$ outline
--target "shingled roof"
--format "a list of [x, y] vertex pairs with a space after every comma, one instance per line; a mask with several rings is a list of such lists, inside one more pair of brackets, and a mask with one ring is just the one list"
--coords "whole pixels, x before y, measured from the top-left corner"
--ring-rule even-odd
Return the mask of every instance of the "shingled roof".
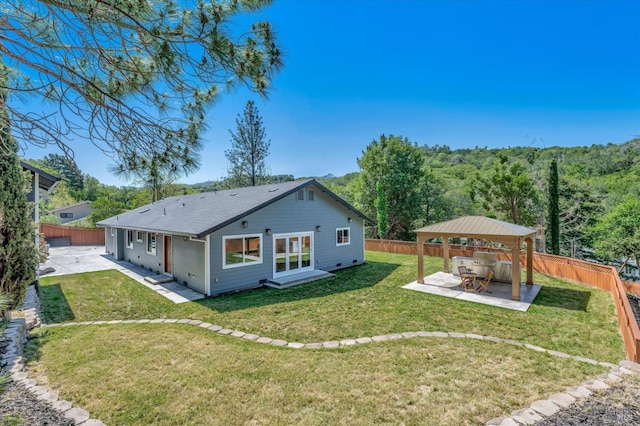
[[115, 227], [153, 232], [181, 234], [200, 238], [265, 207], [297, 191], [311, 185], [315, 186], [370, 223], [375, 223], [340, 197], [313, 179], [300, 180], [259, 186], [169, 197], [158, 201], [101, 221], [96, 224], [103, 227]]

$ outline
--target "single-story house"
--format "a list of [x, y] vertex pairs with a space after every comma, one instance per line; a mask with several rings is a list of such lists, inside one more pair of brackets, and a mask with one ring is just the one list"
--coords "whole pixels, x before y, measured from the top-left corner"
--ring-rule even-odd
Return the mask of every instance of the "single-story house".
[[62, 207], [48, 211], [47, 214], [52, 214], [60, 218], [61, 223], [64, 224], [76, 220], [81, 219], [86, 217], [93, 212], [94, 209], [90, 207], [91, 201], [83, 201], [75, 204]]
[[267, 185], [169, 197], [96, 223], [105, 229], [106, 251], [119, 260], [124, 260], [162, 274], [170, 275], [177, 281], [208, 296], [256, 287], [280, 280], [312, 275], [364, 263], [364, 230], [366, 225], [375, 223], [343, 199], [313, 179], [306, 179]]

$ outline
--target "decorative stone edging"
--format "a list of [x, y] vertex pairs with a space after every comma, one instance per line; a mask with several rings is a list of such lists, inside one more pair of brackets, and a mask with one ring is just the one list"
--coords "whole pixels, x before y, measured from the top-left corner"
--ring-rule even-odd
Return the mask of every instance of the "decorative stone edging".
[[48, 404], [54, 409], [62, 413], [64, 417], [73, 420], [76, 425], [89, 426], [106, 426], [103, 422], [96, 419], [92, 419], [87, 411], [78, 407], [73, 407], [71, 402], [58, 399], [58, 392], [43, 386], [38, 386], [37, 382], [29, 377], [25, 369], [24, 356], [24, 348], [29, 330], [40, 324], [39, 299], [33, 286], [29, 286], [20, 310], [22, 316], [12, 319], [9, 325], [3, 332], [9, 343], [5, 352], [0, 359], [0, 364], [4, 366], [5, 371], [9, 372], [13, 381], [21, 385], [38, 399]]
[[578, 400], [589, 395], [594, 391], [609, 388], [611, 383], [619, 382], [627, 375], [640, 373], [640, 364], [627, 360], [623, 360], [617, 365], [612, 366], [609, 373], [603, 373], [593, 380], [587, 380], [578, 386], [570, 387], [564, 392], [551, 395], [548, 399], [535, 401], [527, 408], [513, 411], [510, 416], [494, 418], [485, 424], [488, 426], [510, 426], [529, 425], [534, 424], [544, 418], [552, 415], [561, 409], [569, 406]]
[[368, 343], [419, 337], [456, 338], [463, 338], [490, 341], [496, 343], [504, 343], [525, 348], [539, 352], [543, 352], [556, 357], [572, 359], [576, 361], [612, 368], [618, 365], [598, 361], [585, 357], [572, 355], [513, 340], [475, 334], [465, 333], [433, 331], [434, 332], [421, 331], [396, 333], [351, 339], [347, 339], [308, 343], [294, 342], [257, 335], [216, 325], [198, 320], [186, 319], [168, 319], [159, 318], [155, 319], [123, 320], [74, 322], [46, 324], [41, 325], [46, 328], [91, 325], [138, 324], [146, 323], [150, 324], [173, 323], [197, 326], [219, 334], [248, 340], [264, 344], [268, 344], [296, 349], [329, 349]]
[[4, 332], [10, 336], [10, 344], [0, 363], [6, 363], [14, 381], [21, 383], [39, 398], [50, 403], [52, 407], [63, 412], [66, 417], [73, 418], [77, 425], [90, 426], [105, 425], [101, 421], [89, 418], [89, 413], [79, 408], [73, 408], [69, 401], [58, 401], [56, 392], [49, 391], [46, 387], [38, 386], [36, 382], [28, 378], [22, 357], [22, 349], [26, 341], [27, 330], [39, 325], [43, 327], [65, 327], [87, 325], [141, 324], [146, 323], [150, 324], [171, 323], [197, 326], [215, 333], [265, 344], [296, 349], [328, 349], [361, 344], [419, 337], [454, 338], [464, 338], [510, 344], [539, 352], [543, 352], [553, 356], [610, 368], [610, 372], [601, 374], [596, 379], [584, 381], [581, 385], [568, 388], [566, 392], [553, 394], [548, 399], [535, 401], [527, 408], [513, 411], [510, 416], [501, 417], [490, 420], [486, 425], [495, 426], [529, 425], [553, 414], [562, 408], [567, 407], [581, 398], [588, 396], [595, 390], [609, 388], [611, 383], [621, 381], [626, 375], [640, 373], [640, 364], [625, 360], [621, 361], [618, 365], [547, 349], [534, 345], [513, 340], [467, 333], [428, 331], [406, 332], [348, 339], [309, 343], [294, 342], [248, 333], [193, 319], [154, 319], [93, 321], [44, 324], [40, 322], [39, 300], [34, 288], [30, 286], [23, 304], [24, 318], [12, 320], [11, 324]]

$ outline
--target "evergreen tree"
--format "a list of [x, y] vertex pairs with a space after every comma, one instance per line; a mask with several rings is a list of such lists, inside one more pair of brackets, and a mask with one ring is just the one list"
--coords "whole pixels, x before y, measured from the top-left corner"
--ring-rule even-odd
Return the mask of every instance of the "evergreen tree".
[[378, 231], [379, 237], [383, 239], [386, 238], [388, 227], [387, 207], [386, 202], [386, 196], [381, 182], [377, 182], [376, 187], [377, 194], [376, 203], [377, 221]]
[[361, 172], [359, 178], [359, 190], [357, 196], [357, 203], [366, 215], [373, 218], [376, 214], [375, 202], [378, 197], [376, 184], [381, 183], [385, 193], [386, 207], [388, 222], [387, 237], [391, 239], [410, 240], [414, 238], [413, 230], [417, 219], [422, 216], [423, 197], [420, 190], [425, 174], [423, 169], [424, 157], [421, 149], [406, 138], [392, 135], [387, 136], [383, 134], [378, 141], [374, 140], [368, 145], [361, 158], [357, 159]]
[[549, 198], [549, 209], [548, 213], [549, 219], [549, 230], [548, 228], [551, 244], [551, 253], [555, 255], [560, 255], [560, 222], [559, 199], [559, 184], [557, 160], [553, 159], [550, 164], [549, 180], [548, 184]]
[[232, 141], [232, 149], [225, 151], [225, 156], [230, 161], [229, 178], [233, 185], [238, 187], [249, 186], [255, 186], [264, 182], [268, 174], [268, 169], [265, 160], [269, 153], [270, 141], [266, 141], [266, 134], [261, 118], [253, 101], [248, 101], [245, 108], [243, 115], [239, 114], [236, 119], [237, 129], [236, 133], [230, 130]]
[[[201, 134], [205, 128], [207, 111], [226, 90], [241, 86], [265, 95], [274, 75], [282, 65], [281, 54], [269, 22], [250, 22], [247, 15], [269, 4], [270, 0], [214, 1], [180, 2], [173, 0], [102, 1], [88, 0], [57, 1], [35, 0], [3, 0], [0, 9], [0, 78], [4, 76], [8, 97], [4, 105], [12, 135], [19, 143], [43, 146], [54, 142], [66, 154], [80, 141], [88, 141], [125, 164], [127, 170], [145, 166], [140, 159], [156, 158], [165, 164], [176, 165], [179, 169], [190, 152], [199, 151], [202, 145]], [[42, 101], [44, 108], [29, 108]], [[0, 146], [0, 151], [10, 154], [8, 147]], [[28, 104], [21, 101], [30, 96]]]
[[[18, 146], [14, 140], [7, 138], [8, 132], [5, 127], [0, 133], [1, 143], [5, 146], [13, 146], [13, 153], [7, 154], [0, 154], [0, 293], [6, 293], [12, 297], [12, 307], [20, 303], [28, 285], [35, 279], [35, 274], [38, 263], [38, 256], [35, 241], [35, 229], [31, 214], [31, 208], [27, 202], [26, 196], [29, 188], [29, 181], [23, 171], [16, 151]], [[2, 118], [0, 126], [6, 126], [6, 119]]]

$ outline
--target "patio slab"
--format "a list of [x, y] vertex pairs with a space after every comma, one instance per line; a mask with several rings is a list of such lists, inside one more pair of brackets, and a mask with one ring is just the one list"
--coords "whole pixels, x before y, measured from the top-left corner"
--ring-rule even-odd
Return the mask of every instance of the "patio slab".
[[511, 300], [511, 283], [492, 282], [489, 286], [492, 293], [480, 292], [481, 293], [463, 291], [460, 286], [460, 278], [449, 273], [442, 272], [438, 272], [424, 278], [425, 284], [420, 284], [415, 281], [402, 287], [403, 288], [446, 297], [494, 306], [523, 312], [527, 311], [542, 287], [536, 284], [531, 285], [521, 284], [520, 291], [520, 301]]

